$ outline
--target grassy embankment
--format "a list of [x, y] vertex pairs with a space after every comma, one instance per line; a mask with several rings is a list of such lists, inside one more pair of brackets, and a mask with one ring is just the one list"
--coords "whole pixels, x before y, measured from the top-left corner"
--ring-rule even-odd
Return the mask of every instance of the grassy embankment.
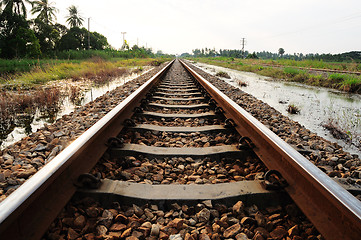
[[112, 59], [107, 61], [100, 58], [93, 58], [88, 60], [71, 60], [67, 61], [63, 60], [42, 60], [38, 61], [34, 60], [0, 60], [0, 69], [8, 69], [0, 73], [0, 84], [2, 88], [13, 89], [20, 89], [32, 88], [37, 85], [41, 85], [49, 81], [64, 79], [70, 79], [77, 80], [84, 78], [96, 81], [103, 81], [112, 77], [124, 74], [127, 68], [136, 66], [141, 67], [147, 65], [158, 65], [162, 62], [166, 61], [168, 59], [154, 59], [150, 58], [134, 59]]
[[355, 71], [360, 72], [361, 64], [353, 63], [328, 63], [321, 61], [315, 61], [307, 60], [303, 61], [285, 60], [271, 60], [249, 59], [239, 59], [220, 57], [214, 58], [189, 58], [192, 60], [205, 63], [243, 71], [252, 72], [262, 75], [283, 80], [303, 83], [308, 85], [326, 87], [361, 94], [361, 75], [338, 73], [326, 73], [328, 74], [315, 73], [315, 71], [309, 71], [306, 69], [299, 69], [302, 68], [312, 68], [332, 70], [349, 71]]

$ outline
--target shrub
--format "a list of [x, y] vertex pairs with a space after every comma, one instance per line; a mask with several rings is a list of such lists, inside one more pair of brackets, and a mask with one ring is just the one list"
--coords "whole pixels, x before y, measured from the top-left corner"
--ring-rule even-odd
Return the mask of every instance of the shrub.
[[219, 72], [217, 72], [215, 76], [221, 77], [229, 79], [231, 78], [228, 74], [228, 73], [221, 71]]

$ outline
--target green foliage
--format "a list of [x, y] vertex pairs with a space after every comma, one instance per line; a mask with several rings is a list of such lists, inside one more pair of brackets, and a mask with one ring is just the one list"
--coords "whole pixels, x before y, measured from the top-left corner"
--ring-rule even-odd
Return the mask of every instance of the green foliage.
[[337, 73], [333, 73], [329, 75], [329, 79], [330, 79], [336, 82], [342, 81], [346, 79], [346, 75], [344, 74]]
[[258, 57], [254, 51], [252, 54], [247, 54], [249, 55], [245, 58], [250, 59], [258, 59]]
[[[73, 27], [64, 35], [62, 37], [59, 41], [59, 45], [58, 48], [60, 51], [69, 50], [81, 50], [88, 49], [88, 31], [84, 28]], [[96, 50], [100, 50], [109, 47], [106, 37], [96, 32], [91, 32], [90, 35], [90, 48]]]
[[66, 22], [69, 24], [70, 28], [77, 27], [79, 27], [83, 25], [83, 23], [84, 19], [80, 16], [79, 12], [76, 6], [72, 5], [67, 9], [69, 12], [69, 16], [68, 14]]
[[301, 73], [304, 73], [304, 71], [302, 71], [302, 70], [289, 67], [285, 67], [283, 71], [284, 71], [285, 74], [292, 76], [294, 76]]
[[38, 38], [41, 49], [43, 56], [46, 56], [51, 55], [52, 52], [55, 51], [56, 47], [59, 43], [59, 41], [62, 35], [60, 35], [66, 31], [66, 30], [64, 26], [59, 24], [54, 25], [50, 25], [46, 24], [42, 21], [39, 19], [35, 19], [33, 23], [33, 29], [37, 38]]
[[34, 14], [38, 14], [37, 19], [41, 20], [42, 21], [46, 24], [49, 25], [56, 17], [55, 12], [56, 14], [57, 10], [54, 6], [51, 5], [54, 3], [49, 3], [48, 0], [36, 0], [31, 2], [33, 7], [32, 8], [31, 13]]
[[279, 55], [283, 56], [283, 55], [285, 52], [286, 51], [282, 48], [278, 48], [280, 49], [278, 51]]
[[[51, 59], [53, 60], [25, 59], [18, 59], [10, 60], [0, 59], [0, 76], [6, 76], [10, 74], [20, 73], [24, 72], [28, 72], [33, 70], [36, 69], [43, 70], [47, 67], [67, 62], [69, 63], [69, 61], [61, 60], [57, 60]], [[76, 60], [72, 60], [71, 63], [80, 63], [80, 61]]]
[[10, 58], [37, 57], [41, 55], [39, 42], [34, 33], [29, 27], [28, 23], [24, 17], [20, 16], [4, 10], [1, 15], [2, 21], [0, 21], [0, 57], [5, 58]]

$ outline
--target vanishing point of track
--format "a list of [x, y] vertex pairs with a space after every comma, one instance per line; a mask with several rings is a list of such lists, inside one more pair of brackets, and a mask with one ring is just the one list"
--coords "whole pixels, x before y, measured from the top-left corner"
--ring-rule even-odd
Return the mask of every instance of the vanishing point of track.
[[[289, 195], [293, 200], [326, 239], [358, 239], [361, 235], [361, 207], [360, 202], [272, 132], [189, 67], [189, 63], [176, 60], [170, 63], [122, 102], [51, 161], [0, 204], [0, 239], [40, 239], [59, 212], [75, 193], [116, 201], [133, 202], [177, 202], [206, 200], [229, 201], [241, 200], [249, 204], [264, 204]], [[209, 162], [222, 160], [225, 165], [216, 177], [202, 173], [202, 179], [194, 174], [155, 174], [151, 176], [144, 176], [137, 174], [122, 175], [120, 179], [115, 180], [114, 173], [107, 169], [100, 169], [97, 164], [105, 154], [110, 158], [122, 159], [122, 169], [128, 164], [124, 156], [139, 155], [158, 158], [187, 157], [192, 159], [206, 157]], [[189, 72], [188, 77], [179, 80], [165, 77], [172, 65], [181, 65]], [[247, 161], [247, 174], [237, 174], [233, 169], [230, 175], [230, 167]], [[257, 173], [267, 171], [264, 177], [257, 179]], [[101, 172], [97, 177], [89, 173]], [[173, 74], [181, 76], [180, 71]], [[99, 179], [99, 175], [107, 177]]]

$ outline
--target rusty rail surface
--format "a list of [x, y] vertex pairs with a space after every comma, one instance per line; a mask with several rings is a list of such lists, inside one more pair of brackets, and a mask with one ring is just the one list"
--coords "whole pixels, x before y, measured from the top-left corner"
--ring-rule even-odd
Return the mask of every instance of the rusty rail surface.
[[95, 124], [65, 149], [55, 158], [45, 166], [21, 186], [0, 204], [0, 239], [22, 239], [26, 240], [35, 239], [40, 239], [51, 223], [76, 191], [75, 183], [80, 174], [89, 172], [107, 149], [106, 142], [109, 138], [117, 136], [121, 130], [123, 121], [128, 118], [133, 114], [132, 110], [139, 105], [141, 100], [173, 63], [174, 60], [140, 87]]
[[361, 233], [361, 202], [336, 183], [329, 177], [294, 149], [228, 97], [183, 62], [181, 61], [183, 65], [204, 88], [224, 111], [225, 116], [234, 120], [236, 124], [236, 128], [242, 136], [246, 136], [250, 138], [255, 146], [254, 151], [266, 165], [270, 169], [274, 169], [280, 172], [290, 186], [284, 188], [295, 202], [326, 239], [360, 239]]

